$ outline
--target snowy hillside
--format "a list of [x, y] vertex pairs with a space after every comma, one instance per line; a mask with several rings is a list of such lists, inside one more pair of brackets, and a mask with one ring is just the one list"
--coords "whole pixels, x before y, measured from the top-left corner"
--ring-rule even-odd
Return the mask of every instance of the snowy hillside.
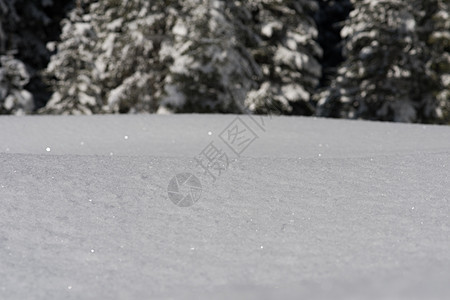
[[[228, 115], [73, 116], [0, 117], [0, 299], [7, 299], [265, 299], [331, 298], [352, 299], [448, 299], [450, 272], [450, 127], [415, 125], [293, 117], [256, 117]], [[180, 207], [172, 203], [167, 190], [170, 180], [182, 172], [193, 173], [201, 182], [201, 195], [193, 206]], [[215, 181], [197, 164], [197, 160], [213, 144], [227, 159]], [[245, 138], [231, 134], [247, 129]]]

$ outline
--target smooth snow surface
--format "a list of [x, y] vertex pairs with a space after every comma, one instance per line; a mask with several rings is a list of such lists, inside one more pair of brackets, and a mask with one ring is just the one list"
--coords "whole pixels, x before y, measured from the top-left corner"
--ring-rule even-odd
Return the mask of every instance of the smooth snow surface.
[[[239, 118], [254, 129], [257, 139], [238, 157], [232, 153], [218, 136], [237, 117], [233, 115], [137, 115], [133, 116], [33, 117], [0, 117], [0, 299], [331, 299], [448, 299], [450, 295], [450, 127], [286, 117], [265, 118], [264, 132], [252, 122], [247, 115]], [[194, 159], [211, 141], [229, 154], [229, 166], [214, 183], [202, 176], [203, 190], [200, 200], [191, 207], [177, 207], [168, 198], [167, 185], [173, 176], [181, 172], [201, 172]]]

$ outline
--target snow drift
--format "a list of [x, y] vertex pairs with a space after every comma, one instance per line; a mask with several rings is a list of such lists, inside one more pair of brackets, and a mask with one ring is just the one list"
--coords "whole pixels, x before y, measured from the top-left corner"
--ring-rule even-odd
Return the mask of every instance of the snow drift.
[[[123, 116], [57, 117], [1, 117], [0, 123], [0, 299], [118, 298], [225, 299], [235, 298], [256, 299], [294, 298], [448, 298], [450, 271], [450, 232], [449, 201], [450, 127], [288, 117], [256, 118], [239, 116], [240, 120], [251, 128], [257, 137], [240, 156], [234, 155], [219, 137], [238, 116], [232, 115], [131, 115]], [[203, 190], [200, 200], [191, 207], [178, 207], [169, 200], [166, 187], [173, 175], [186, 171], [193, 172], [202, 179]], [[229, 165], [213, 183], [195, 163], [195, 159], [211, 142], [228, 154]]]

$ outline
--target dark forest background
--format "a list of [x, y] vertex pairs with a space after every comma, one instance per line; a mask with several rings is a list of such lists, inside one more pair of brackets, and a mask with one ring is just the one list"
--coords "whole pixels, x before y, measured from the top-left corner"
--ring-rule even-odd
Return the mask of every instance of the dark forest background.
[[128, 1], [108, 0], [98, 1], [76, 0], [0, 0], [0, 114], [93, 114], [116, 113], [273, 113], [341, 118], [445, 124], [450, 124], [450, 0], [271, 0], [237, 1], [203, 0], [132, 0]]

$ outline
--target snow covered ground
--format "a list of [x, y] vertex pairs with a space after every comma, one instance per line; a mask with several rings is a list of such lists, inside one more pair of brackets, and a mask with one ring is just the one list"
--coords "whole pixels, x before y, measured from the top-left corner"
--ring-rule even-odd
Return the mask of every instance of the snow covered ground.
[[[450, 127], [290, 117], [257, 118], [229, 115], [119, 115], [113, 116], [59, 116], [0, 117], [0, 299], [7, 299], [273, 299], [324, 298], [361, 299], [448, 299], [450, 295]], [[201, 198], [191, 207], [179, 207], [169, 199], [167, 188], [171, 178], [182, 172], [192, 173], [202, 181]], [[225, 169], [213, 180], [195, 161], [212, 144], [229, 158]], [[231, 132], [239, 126], [246, 128], [252, 142], [237, 156], [232, 150]], [[237, 137], [241, 144], [249, 139]]]

